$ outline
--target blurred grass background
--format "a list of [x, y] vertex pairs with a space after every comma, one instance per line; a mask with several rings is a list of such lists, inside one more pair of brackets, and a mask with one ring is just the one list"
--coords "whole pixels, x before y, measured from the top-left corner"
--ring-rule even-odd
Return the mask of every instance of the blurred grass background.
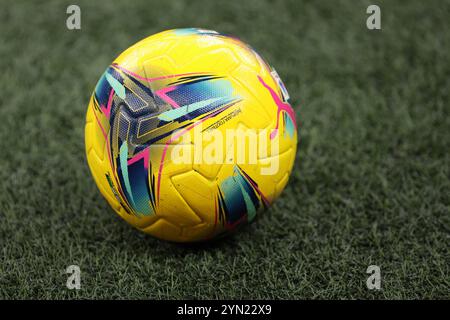
[[[449, 1], [202, 1], [1, 1], [0, 20], [0, 120], [0, 298], [293, 298], [449, 298], [450, 278], [449, 166], [450, 132], [449, 104], [450, 72]], [[119, 219], [100, 195], [89, 173], [84, 154], [84, 122], [88, 99], [99, 77], [111, 61], [128, 46], [153, 33], [177, 27], [202, 27], [236, 35], [253, 46], [275, 67], [287, 86], [301, 126], [302, 141], [293, 175], [281, 198], [255, 223], [233, 236], [211, 244], [196, 246], [181, 246], [158, 241], [138, 232]], [[82, 30], [69, 32], [66, 27], [66, 7], [74, 2], [82, 8]], [[72, 264], [80, 265], [82, 273], [82, 290], [72, 292], [66, 288], [65, 268]], [[382, 12], [382, 31], [369, 31], [366, 27], [366, 7], [378, 3]], [[372, 264], [380, 265], [382, 274], [382, 291], [369, 291], [366, 287], [366, 268]]]

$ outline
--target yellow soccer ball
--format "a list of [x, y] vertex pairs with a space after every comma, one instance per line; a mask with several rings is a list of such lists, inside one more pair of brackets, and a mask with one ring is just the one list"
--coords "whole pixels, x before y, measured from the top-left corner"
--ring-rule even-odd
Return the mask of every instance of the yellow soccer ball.
[[158, 238], [178, 242], [186, 242], [206, 240], [222, 235], [251, 220], [278, 197], [286, 185], [294, 163], [297, 143], [296, 115], [288, 102], [289, 96], [277, 73], [250, 47], [236, 38], [208, 30], [190, 28], [165, 31], [146, 38], [127, 49], [108, 67], [97, 84], [89, 103], [85, 129], [85, 144], [88, 163], [98, 188], [115, 211], [130, 224], [142, 231]]

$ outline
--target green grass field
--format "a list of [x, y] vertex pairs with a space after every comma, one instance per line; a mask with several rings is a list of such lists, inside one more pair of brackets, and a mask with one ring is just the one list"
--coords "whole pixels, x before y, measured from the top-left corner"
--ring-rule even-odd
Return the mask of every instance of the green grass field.
[[[2, 0], [0, 15], [0, 93], [0, 299], [103, 298], [159, 299], [164, 298], [274, 298], [291, 299], [310, 298], [377, 299], [450, 298], [450, 156], [450, 76], [449, 1], [262, 1], [6, 1]], [[90, 175], [84, 152], [84, 121], [89, 97], [101, 73], [121, 51], [141, 39], [159, 31], [180, 27], [202, 27], [236, 35], [253, 46], [275, 67], [287, 86], [301, 126], [301, 141], [294, 172], [281, 198], [253, 224], [230, 237], [209, 244], [195, 245], [177, 245], [156, 240], [135, 230], [120, 219], [103, 199]], [[66, 7], [74, 2], [81, 6], [82, 30], [69, 32], [66, 27]], [[369, 31], [366, 27], [366, 7], [373, 2], [382, 7], [381, 31]], [[372, 264], [381, 266], [382, 290], [372, 292], [366, 288], [366, 268]], [[65, 268], [73, 263], [81, 267], [81, 290], [67, 290]]]

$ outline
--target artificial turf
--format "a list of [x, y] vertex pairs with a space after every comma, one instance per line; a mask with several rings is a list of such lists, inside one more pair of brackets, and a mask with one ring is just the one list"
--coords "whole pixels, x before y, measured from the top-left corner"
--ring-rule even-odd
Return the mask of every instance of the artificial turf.
[[[0, 16], [0, 151], [0, 298], [156, 298], [290, 298], [450, 298], [449, 206], [450, 128], [449, 101], [450, 75], [448, 23], [450, 5], [449, 1], [375, 1], [381, 8], [381, 30], [371, 31], [366, 28], [366, 9], [373, 1], [86, 1], [76, 1], [82, 11], [81, 30], [69, 31], [66, 27], [66, 8], [75, 1], [2, 1]], [[98, 78], [113, 59], [128, 46], [153, 33], [179, 27], [201, 27], [235, 35], [249, 43], [275, 67], [287, 86], [300, 124], [301, 141], [294, 172], [281, 198], [253, 224], [230, 237], [204, 245], [178, 245], [156, 240], [135, 230], [120, 219], [101, 196], [90, 175], [84, 153], [84, 126], [87, 103]], [[67, 290], [64, 269], [73, 263], [81, 267], [81, 290]], [[382, 290], [372, 291], [366, 288], [366, 268], [372, 264], [381, 266]]]

